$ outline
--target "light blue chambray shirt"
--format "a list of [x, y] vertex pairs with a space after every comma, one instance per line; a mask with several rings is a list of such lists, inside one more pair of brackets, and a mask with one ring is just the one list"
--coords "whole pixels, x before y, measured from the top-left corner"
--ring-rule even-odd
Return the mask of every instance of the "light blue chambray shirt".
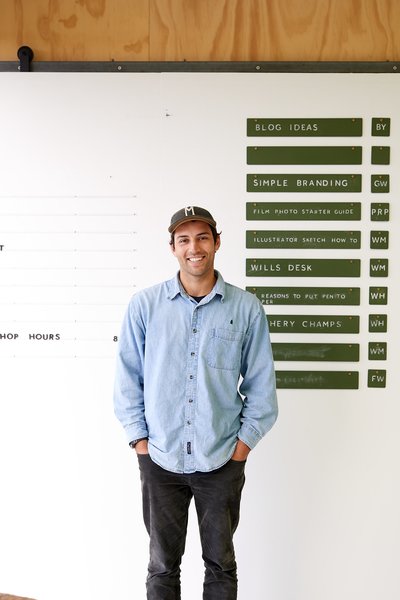
[[225, 282], [217, 271], [217, 281], [210, 294], [198, 303], [189, 296], [180, 284], [179, 275], [172, 279], [139, 292], [131, 299], [122, 326], [117, 359], [114, 400], [115, 413], [125, 429], [128, 441], [145, 437], [149, 438], [149, 452], [153, 461], [167, 470], [179, 473], [206, 472], [219, 468], [232, 457], [238, 437], [252, 449], [273, 425], [278, 413], [273, 362], [267, 322], [262, 304], [254, 295]]

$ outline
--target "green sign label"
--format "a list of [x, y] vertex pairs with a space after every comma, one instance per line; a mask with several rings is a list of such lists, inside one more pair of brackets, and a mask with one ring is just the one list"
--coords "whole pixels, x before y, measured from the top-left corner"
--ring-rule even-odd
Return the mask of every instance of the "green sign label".
[[386, 305], [388, 301], [388, 287], [369, 287], [369, 305]]
[[386, 370], [368, 370], [368, 387], [379, 388], [385, 388], [386, 386]]
[[348, 193], [361, 192], [361, 174], [353, 174], [349, 175], [345, 174], [247, 174], [247, 192], [327, 192]]
[[387, 333], [387, 315], [370, 314], [369, 317], [369, 332]]
[[389, 245], [389, 231], [370, 231], [370, 249], [388, 249]]
[[[316, 220], [322, 221], [341, 220], [353, 220], [357, 221], [361, 220], [361, 203], [343, 203], [337, 202], [333, 203], [319, 202], [248, 202], [246, 205], [246, 216], [247, 220], [305, 220], [309, 221]], [[386, 210], [383, 205], [379, 204], [380, 210]]]
[[361, 231], [300, 231], [262, 230], [260, 231], [246, 231], [246, 248], [295, 248], [318, 249], [359, 249], [361, 246]]
[[247, 164], [252, 165], [341, 165], [347, 164], [358, 165], [362, 163], [362, 146], [260, 146], [256, 147], [252, 146], [247, 148]]
[[372, 118], [371, 135], [374, 136], [390, 136], [390, 118], [384, 118], [380, 117], [378, 118]]
[[388, 271], [389, 263], [388, 259], [383, 259], [370, 259], [370, 277], [388, 277]]
[[267, 319], [269, 324], [270, 333], [359, 333], [359, 316], [327, 315], [267, 315]]
[[387, 342], [369, 342], [368, 349], [368, 356], [369, 360], [387, 360]]
[[359, 344], [300, 343], [272, 343], [273, 356], [275, 361], [345, 361], [354, 362], [359, 361]]
[[262, 137], [331, 137], [362, 136], [362, 118], [327, 118], [303, 119], [284, 118], [280, 119], [256, 118], [247, 118], [247, 136]]
[[389, 203], [371, 203], [371, 213], [370, 215], [371, 221], [389, 221], [390, 215], [390, 207]]
[[385, 164], [390, 164], [390, 146], [371, 146], [371, 164], [378, 164], [378, 165], [382, 164], [387, 165]]
[[276, 384], [278, 389], [358, 389], [359, 385], [359, 373], [346, 371], [282, 371], [278, 370], [276, 373]]
[[360, 305], [360, 288], [327, 287], [247, 287], [246, 290], [255, 294], [264, 305]]
[[371, 175], [371, 193], [389, 193], [390, 189], [390, 176], [385, 174], [379, 175]]
[[360, 259], [266, 259], [250, 258], [246, 260], [246, 276], [259, 276], [298, 277], [360, 277]]

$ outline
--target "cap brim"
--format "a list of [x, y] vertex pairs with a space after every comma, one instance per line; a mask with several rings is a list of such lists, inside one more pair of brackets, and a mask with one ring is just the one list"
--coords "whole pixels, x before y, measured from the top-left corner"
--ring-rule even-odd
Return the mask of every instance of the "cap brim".
[[215, 229], [216, 227], [216, 222], [211, 220], [204, 217], [199, 216], [195, 215], [190, 215], [192, 216], [189, 216], [179, 220], [175, 223], [170, 225], [168, 229], [169, 232], [172, 233], [181, 225], [187, 222], [194, 221], [199, 221], [204, 222], [208, 224]]

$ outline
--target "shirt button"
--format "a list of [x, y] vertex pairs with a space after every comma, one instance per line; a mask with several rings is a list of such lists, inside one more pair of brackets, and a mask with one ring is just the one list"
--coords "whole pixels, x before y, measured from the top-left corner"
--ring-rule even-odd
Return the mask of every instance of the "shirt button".
[[195, 328], [193, 328], [193, 333], [197, 333], [197, 329]]
[[188, 425], [191, 425], [191, 421], [189, 419], [187, 422]]
[[193, 402], [193, 399], [189, 399], [188, 402], [191, 403]]
[[190, 375], [189, 378], [192, 379], [193, 379], [193, 375]]
[[195, 356], [195, 352], [191, 352], [191, 356]]

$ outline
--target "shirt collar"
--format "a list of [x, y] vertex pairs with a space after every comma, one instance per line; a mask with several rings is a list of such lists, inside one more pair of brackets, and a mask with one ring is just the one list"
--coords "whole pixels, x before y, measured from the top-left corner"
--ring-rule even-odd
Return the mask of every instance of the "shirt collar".
[[[188, 296], [181, 283], [179, 277], [179, 271], [171, 280], [167, 281], [167, 299], [173, 300], [179, 293], [184, 297]], [[217, 280], [213, 288], [208, 296], [210, 301], [215, 295], [219, 295], [222, 303], [224, 301], [225, 291], [225, 284], [224, 280], [222, 276], [219, 272], [215, 270], [215, 273], [217, 277]]]

